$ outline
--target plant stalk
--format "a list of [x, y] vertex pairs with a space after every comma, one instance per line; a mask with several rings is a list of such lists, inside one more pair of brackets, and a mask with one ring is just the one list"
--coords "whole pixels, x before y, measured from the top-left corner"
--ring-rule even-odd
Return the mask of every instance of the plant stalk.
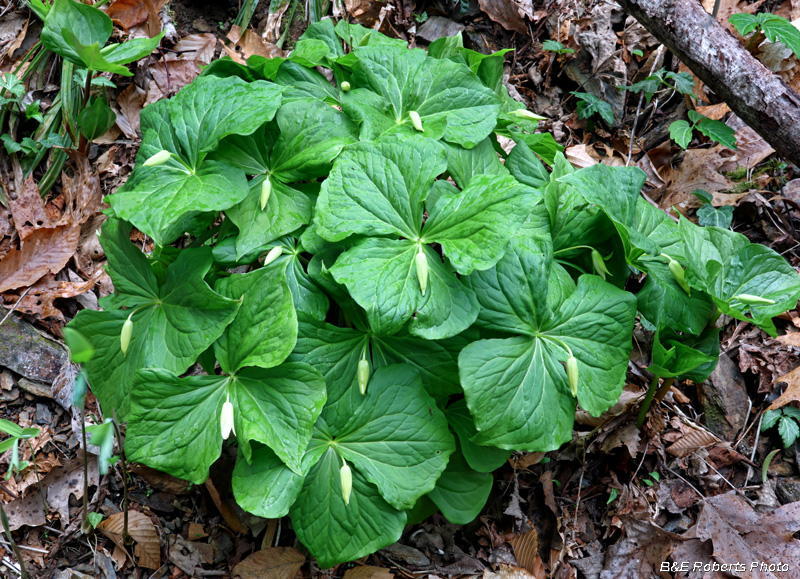
[[123, 514], [124, 512], [122, 540], [125, 544], [129, 544], [131, 541], [128, 531], [129, 505], [127, 473], [127, 466], [125, 456], [123, 440], [116, 415], [115, 409], [112, 409], [113, 424], [120, 452], [120, 457], [123, 480]]
[[646, 417], [656, 392], [656, 388], [659, 378], [658, 376], [654, 376], [649, 385], [647, 393], [640, 410], [637, 420], [637, 426], [640, 430], [643, 427]]
[[28, 579], [29, 576], [26, 570], [24, 562], [22, 557], [21, 552], [12, 535], [6, 512], [5, 511], [2, 502], [0, 502], [0, 518], [2, 521], [2, 525], [9, 542], [16, 557], [20, 568], [20, 574], [22, 579]]

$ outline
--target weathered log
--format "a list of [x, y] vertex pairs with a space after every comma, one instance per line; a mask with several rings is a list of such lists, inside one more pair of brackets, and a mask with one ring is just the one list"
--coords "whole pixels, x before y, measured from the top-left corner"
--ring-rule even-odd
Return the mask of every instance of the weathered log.
[[634, 17], [657, 39], [682, 61], [740, 117], [768, 142], [783, 157], [800, 167], [800, 97], [785, 82], [749, 53], [736, 38], [705, 11], [698, 0], [617, 0], [624, 10]]

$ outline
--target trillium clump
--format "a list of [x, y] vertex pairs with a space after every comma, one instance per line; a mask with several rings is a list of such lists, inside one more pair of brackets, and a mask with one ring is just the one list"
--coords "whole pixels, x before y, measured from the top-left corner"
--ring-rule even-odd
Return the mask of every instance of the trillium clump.
[[[650, 372], [658, 378], [704, 380], [714, 368], [720, 349], [716, 321], [722, 313], [777, 334], [772, 318], [797, 305], [800, 278], [779, 254], [727, 229], [698, 226], [682, 216], [677, 223], [639, 195], [646, 176], [638, 169], [599, 165], [575, 170], [551, 135], [537, 132], [538, 117], [510, 98], [502, 83], [504, 54], [485, 55], [464, 48], [460, 36], [438, 39], [425, 52], [356, 25], [326, 20], [311, 25], [288, 58], [251, 57], [244, 66], [225, 58], [214, 62], [173, 98], [148, 105], [141, 113], [142, 140], [135, 169], [123, 187], [107, 198], [111, 208], [100, 237], [116, 292], [102, 301], [103, 311], [81, 310], [68, 326], [73, 343], [85, 343], [84, 371], [104, 411], [127, 421], [126, 454], [130, 459], [201, 485], [226, 443], [237, 448], [231, 488], [240, 507], [263, 518], [290, 516], [295, 534], [324, 567], [362, 557], [398, 540], [405, 525], [439, 511], [453, 523], [466, 524], [478, 516], [492, 489], [492, 474], [514, 450], [549, 451], [572, 439], [576, 406], [597, 417], [616, 402], [625, 383], [635, 318], [653, 335]], [[147, 254], [129, 240], [134, 226], [155, 243]], [[500, 135], [515, 142], [509, 154], [498, 145]], [[640, 282], [632, 294], [625, 283], [634, 272]]]

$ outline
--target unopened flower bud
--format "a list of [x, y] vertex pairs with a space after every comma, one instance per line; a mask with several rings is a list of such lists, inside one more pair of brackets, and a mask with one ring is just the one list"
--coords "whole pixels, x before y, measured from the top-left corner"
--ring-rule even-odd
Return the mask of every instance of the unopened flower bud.
[[262, 184], [260, 200], [260, 205], [262, 212], [265, 208], [269, 200], [272, 188], [271, 183], [269, 177], [265, 177], [265, 178]]
[[574, 356], [570, 356], [566, 362], [566, 367], [568, 379], [570, 390], [573, 396], [577, 397], [577, 393], [578, 379], [579, 375], [577, 361]]
[[271, 249], [266, 256], [263, 265], [266, 266], [276, 260], [282, 253], [282, 247], [276, 246]]
[[143, 164], [144, 166], [148, 167], [152, 167], [161, 165], [167, 162], [170, 158], [172, 154], [166, 150], [162, 150], [148, 158]]
[[775, 300], [769, 299], [754, 295], [748, 294], [737, 294], [733, 299], [737, 300], [744, 304], [749, 305], [772, 305], [776, 303]]
[[416, 130], [420, 132], [424, 132], [424, 130], [420, 116], [416, 111], [410, 111], [408, 114], [413, 126]]
[[359, 388], [362, 395], [365, 395], [368, 383], [370, 372], [370, 368], [368, 360], [363, 358], [359, 361], [358, 366], [357, 375]]
[[607, 268], [604, 260], [600, 253], [596, 249], [592, 249], [591, 254], [591, 258], [595, 273], [599, 276], [604, 280], [606, 279], [606, 275], [610, 275], [610, 272]]
[[352, 472], [348, 464], [345, 462], [340, 470], [340, 475], [343, 499], [346, 505], [349, 505], [349, 502], [352, 490]]
[[424, 297], [427, 286], [429, 268], [428, 267], [427, 258], [423, 250], [422, 246], [420, 246], [419, 250], [415, 257], [415, 261], [416, 271], [421, 292]]
[[226, 400], [222, 408], [220, 421], [221, 427], [221, 432], [223, 439], [227, 439], [232, 432], [235, 436], [234, 417], [234, 409], [230, 400]]
[[517, 117], [522, 119], [538, 121], [541, 120], [546, 120], [546, 117], [541, 116], [534, 113], [526, 109], [517, 109], [510, 113]]
[[340, 86], [341, 90], [344, 92], [348, 92], [351, 88], [351, 86], [349, 82], [347, 81], [343, 81]]
[[123, 324], [122, 329], [120, 335], [120, 347], [124, 357], [130, 344], [132, 336], [133, 324], [132, 319], [133, 311]]
[[683, 267], [675, 260], [667, 255], [669, 261], [668, 266], [670, 271], [678, 284], [685, 292], [689, 296], [691, 296], [691, 290], [685, 279], [685, 275]]

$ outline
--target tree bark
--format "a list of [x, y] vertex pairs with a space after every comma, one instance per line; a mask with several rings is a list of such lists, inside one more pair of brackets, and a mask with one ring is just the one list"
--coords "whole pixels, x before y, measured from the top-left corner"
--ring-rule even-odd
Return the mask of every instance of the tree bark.
[[736, 114], [759, 134], [783, 157], [800, 167], [800, 97], [785, 82], [749, 53], [737, 39], [704, 10], [698, 0], [616, 0], [619, 4], [685, 64], [718, 96], [723, 99]]

